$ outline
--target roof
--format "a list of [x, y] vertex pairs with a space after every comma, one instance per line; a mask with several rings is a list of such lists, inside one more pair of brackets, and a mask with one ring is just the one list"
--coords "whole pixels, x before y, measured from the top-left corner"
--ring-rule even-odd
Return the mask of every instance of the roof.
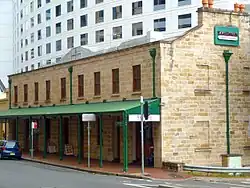
[[[6, 111], [0, 112], [0, 119], [2, 119], [10, 117], [33, 116], [43, 116], [64, 115], [76, 114], [89, 113], [108, 113], [121, 112], [125, 111], [130, 114], [140, 114], [140, 101], [138, 100], [132, 100], [128, 101], [116, 101], [110, 102], [96, 103], [82, 104], [66, 105], [52, 106], [40, 107], [22, 108], [18, 108], [10, 109]], [[159, 99], [150, 99], [148, 100], [150, 108], [150, 112], [153, 114], [159, 114]]]

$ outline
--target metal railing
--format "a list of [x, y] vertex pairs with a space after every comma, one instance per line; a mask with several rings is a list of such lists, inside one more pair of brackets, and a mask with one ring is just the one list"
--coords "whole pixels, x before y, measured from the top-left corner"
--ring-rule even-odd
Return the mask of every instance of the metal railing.
[[229, 167], [217, 167], [201, 166], [185, 165], [184, 164], [183, 170], [187, 171], [191, 171], [191, 172], [195, 171], [198, 172], [215, 173], [250, 173], [250, 167], [233, 168]]

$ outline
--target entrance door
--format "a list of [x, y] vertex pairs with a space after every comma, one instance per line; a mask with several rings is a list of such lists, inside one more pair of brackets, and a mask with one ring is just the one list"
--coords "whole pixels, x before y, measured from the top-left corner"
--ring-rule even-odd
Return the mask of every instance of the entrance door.
[[63, 121], [63, 141], [64, 145], [69, 144], [69, 118], [64, 118]]

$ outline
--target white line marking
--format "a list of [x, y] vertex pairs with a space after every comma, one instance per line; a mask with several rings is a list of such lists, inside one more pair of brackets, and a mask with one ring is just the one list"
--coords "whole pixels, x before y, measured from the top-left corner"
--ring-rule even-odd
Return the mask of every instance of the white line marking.
[[232, 183], [220, 182], [212, 182], [215, 184], [222, 184], [232, 186], [238, 187], [249, 188], [249, 186], [247, 185], [241, 185]]
[[124, 183], [124, 185], [135, 187], [145, 188], [149, 188], [151, 187], [147, 187], [142, 185], [134, 184], [130, 184]]
[[246, 182], [240, 182], [243, 184], [249, 184], [250, 186], [250, 182], [248, 181]]
[[164, 182], [165, 184], [169, 185], [173, 184], [169, 182]]

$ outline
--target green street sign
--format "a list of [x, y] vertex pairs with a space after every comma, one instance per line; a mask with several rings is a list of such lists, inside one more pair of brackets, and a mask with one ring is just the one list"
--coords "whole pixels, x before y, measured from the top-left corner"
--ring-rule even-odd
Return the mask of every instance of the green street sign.
[[214, 43], [215, 45], [228, 46], [239, 46], [239, 28], [235, 27], [227, 26], [229, 27], [221, 26], [215, 26], [214, 29]]

